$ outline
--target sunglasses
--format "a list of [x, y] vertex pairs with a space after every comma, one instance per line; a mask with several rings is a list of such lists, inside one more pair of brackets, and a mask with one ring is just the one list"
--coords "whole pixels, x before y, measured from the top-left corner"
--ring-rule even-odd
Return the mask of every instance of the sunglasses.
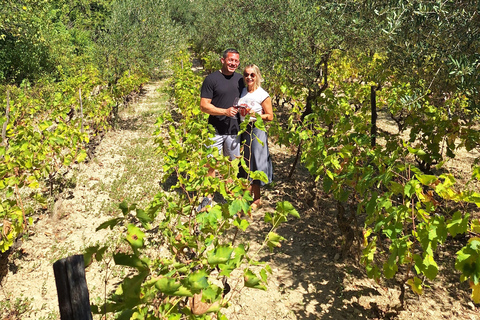
[[255, 78], [256, 74], [255, 76], [255, 73], [249, 73], [251, 74], [245, 73], [244, 74], [245, 79], [246, 78], [250, 76], [250, 77]]

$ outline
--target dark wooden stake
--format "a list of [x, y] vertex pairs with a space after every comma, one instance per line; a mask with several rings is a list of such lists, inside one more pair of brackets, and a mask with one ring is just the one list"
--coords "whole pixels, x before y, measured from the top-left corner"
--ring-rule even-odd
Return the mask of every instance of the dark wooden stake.
[[374, 147], [376, 146], [377, 124], [376, 126], [377, 117], [376, 98], [376, 96], [377, 86], [371, 86], [371, 146]]
[[7, 147], [6, 134], [6, 129], [9, 121], [10, 103], [10, 92], [11, 91], [7, 90], [6, 99], [7, 104], [6, 109], [6, 119], [4, 123], [3, 122], [2, 133], [2, 142], [5, 147]]
[[56, 284], [61, 320], [93, 320], [90, 308], [89, 295], [85, 275], [85, 268], [83, 255], [75, 255], [56, 261], [53, 265], [54, 273]]
[[295, 170], [296, 166], [301, 154], [301, 151], [302, 141], [300, 141], [297, 151], [296, 156], [293, 163], [289, 174], [287, 179], [290, 180], [292, 177]]

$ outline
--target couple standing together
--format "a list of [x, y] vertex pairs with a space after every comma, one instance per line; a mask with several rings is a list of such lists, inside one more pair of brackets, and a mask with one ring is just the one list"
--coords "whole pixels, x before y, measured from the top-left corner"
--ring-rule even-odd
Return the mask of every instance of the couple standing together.
[[[232, 160], [240, 156], [241, 143], [244, 143], [243, 156], [251, 171], [263, 171], [267, 176], [269, 184], [273, 178], [273, 168], [268, 148], [267, 133], [255, 127], [253, 123], [256, 119], [255, 114], [260, 115], [263, 121], [273, 121], [273, 113], [271, 99], [269, 95], [260, 85], [263, 80], [259, 69], [256, 65], [250, 64], [245, 67], [242, 75], [236, 72], [240, 62], [238, 50], [228, 49], [223, 52], [221, 59], [222, 67], [205, 78], [201, 88], [201, 100], [200, 105], [201, 111], [209, 114], [208, 123], [216, 129], [212, 147], [217, 148], [220, 154], [227, 156]], [[265, 183], [259, 180], [252, 180], [250, 186], [250, 191], [253, 197], [252, 210], [261, 207], [260, 189]], [[246, 132], [239, 136], [239, 123], [245, 120], [246, 112], [250, 109], [250, 118]], [[196, 211], [202, 211], [213, 200], [209, 197], [205, 197]], [[208, 172], [209, 176], [215, 177], [215, 168], [210, 168]], [[233, 104], [238, 100], [237, 105], [248, 106], [249, 109], [238, 108]]]

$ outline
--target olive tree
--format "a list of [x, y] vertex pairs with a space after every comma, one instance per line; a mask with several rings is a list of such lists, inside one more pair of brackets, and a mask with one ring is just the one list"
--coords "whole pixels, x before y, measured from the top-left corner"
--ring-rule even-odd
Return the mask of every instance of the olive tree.
[[478, 134], [472, 127], [478, 118], [480, 77], [478, 71], [480, 64], [480, 57], [478, 50], [480, 43], [480, 28], [479, 5], [473, 1], [456, 1], [417, 0], [408, 2], [400, 1], [371, 1], [375, 6], [376, 20], [382, 30], [380, 37], [382, 45], [381, 50], [386, 56], [384, 67], [394, 74], [390, 86], [390, 92], [408, 83], [408, 89], [391, 101], [388, 107], [392, 117], [399, 125], [399, 130], [410, 128], [410, 141], [417, 150], [416, 157], [422, 170], [430, 172], [432, 166], [442, 161], [445, 156], [455, 157], [455, 151], [458, 147], [454, 141], [459, 137], [462, 145], [469, 150], [478, 145]]
[[113, 3], [111, 15], [106, 21], [104, 30], [98, 34], [98, 46], [97, 57], [99, 64], [105, 66], [114, 82], [126, 71], [130, 70], [145, 73], [153, 76], [163, 71], [166, 60], [171, 58], [174, 53], [184, 42], [184, 37], [179, 27], [175, 26], [169, 16], [165, 1], [143, 0], [138, 1], [128, 0], [120, 0]]
[[109, 13], [111, 0], [96, 0], [92, 1], [84, 0], [56, 0], [52, 1], [38, 0], [25, 0], [19, 1], [5, 0], [0, 7], [0, 81], [20, 83], [25, 79], [33, 81], [45, 76], [55, 79], [71, 74], [91, 61], [91, 53], [98, 31], [102, 29], [105, 18]]

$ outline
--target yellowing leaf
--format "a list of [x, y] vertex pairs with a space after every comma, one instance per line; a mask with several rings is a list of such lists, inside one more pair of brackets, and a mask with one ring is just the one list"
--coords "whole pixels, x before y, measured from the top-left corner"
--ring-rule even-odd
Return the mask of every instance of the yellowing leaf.
[[436, 176], [432, 175], [416, 175], [417, 179], [424, 185], [427, 185], [438, 184], [439, 179]]
[[472, 290], [472, 294], [471, 296], [474, 303], [480, 303], [480, 283], [476, 284], [476, 285], [471, 282], [470, 285], [470, 286]]
[[78, 154], [76, 158], [77, 163], [78, 162], [82, 162], [86, 159], [87, 155], [87, 153], [82, 148]]
[[480, 237], [473, 237], [469, 239], [468, 242], [468, 243], [472, 243], [474, 241], [480, 241]]
[[132, 224], [129, 224], [127, 228], [127, 235], [126, 239], [130, 244], [132, 248], [134, 251], [142, 247], [144, 243], [143, 241], [144, 235], [144, 234], [139, 228]]
[[412, 279], [407, 280], [407, 284], [410, 285], [411, 288], [413, 292], [417, 293], [418, 295], [422, 295], [423, 293], [422, 282], [419, 278], [415, 277]]
[[471, 230], [476, 233], [480, 233], [480, 219], [475, 219], [471, 221]]
[[368, 244], [368, 238], [372, 232], [371, 228], [369, 228], [363, 232], [364, 239], [363, 240], [363, 245], [365, 248]]

